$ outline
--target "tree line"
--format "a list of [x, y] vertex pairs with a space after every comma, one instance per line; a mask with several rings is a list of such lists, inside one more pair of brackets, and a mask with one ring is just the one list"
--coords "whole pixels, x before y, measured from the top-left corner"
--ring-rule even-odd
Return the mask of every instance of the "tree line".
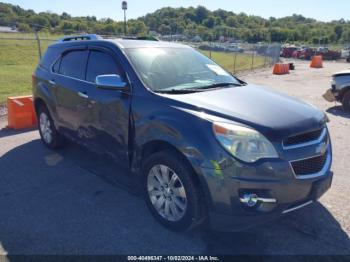
[[[211, 11], [203, 6], [198, 7], [178, 8], [165, 7], [139, 18], [127, 20], [128, 35], [146, 36], [151, 31], [164, 35], [171, 35], [182, 34], [190, 38], [199, 35], [203, 40], [210, 41], [218, 40], [222, 36], [252, 43], [263, 42], [278, 42], [324, 44], [350, 44], [350, 22], [343, 19], [327, 22], [322, 22], [296, 14], [282, 18], [271, 17], [267, 19], [257, 16], [248, 15], [244, 13], [236, 13], [220, 9]], [[71, 34], [80, 32], [123, 35], [123, 22], [113, 20], [109, 18], [98, 19], [94, 16], [73, 17], [67, 13], [57, 14], [50, 12], [43, 12], [37, 13], [32, 10], [26, 10], [18, 6], [4, 3], [0, 3], [0, 25], [7, 26], [16, 26], [20, 32], [32, 32], [33, 26], [37, 30], [60, 34]]]

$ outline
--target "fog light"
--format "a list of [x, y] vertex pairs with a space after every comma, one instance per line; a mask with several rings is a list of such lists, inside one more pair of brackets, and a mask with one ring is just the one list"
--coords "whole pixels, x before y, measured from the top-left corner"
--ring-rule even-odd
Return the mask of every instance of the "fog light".
[[253, 207], [257, 205], [259, 203], [257, 202], [268, 203], [277, 203], [277, 200], [273, 198], [264, 198], [260, 197], [256, 194], [252, 193], [247, 193], [243, 195], [244, 196], [240, 198], [240, 202], [249, 207]]
[[240, 201], [246, 205], [246, 206], [251, 207], [255, 207], [253, 206], [257, 205], [259, 199], [257, 195], [255, 194], [244, 194], [242, 198], [240, 198]]

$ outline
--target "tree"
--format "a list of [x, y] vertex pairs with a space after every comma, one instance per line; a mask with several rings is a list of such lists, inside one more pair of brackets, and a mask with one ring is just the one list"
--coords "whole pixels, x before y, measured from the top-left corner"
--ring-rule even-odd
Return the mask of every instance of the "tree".
[[132, 35], [147, 35], [148, 33], [148, 29], [146, 25], [145, 25], [143, 21], [137, 20], [129, 20], [128, 25], [128, 33]]
[[342, 35], [341, 42], [345, 44], [349, 44], [350, 42], [350, 29], [348, 26], [342, 33]]
[[209, 11], [203, 6], [198, 6], [196, 9], [195, 13], [196, 17], [196, 21], [199, 23], [202, 23], [204, 19], [206, 19], [208, 17]]
[[163, 35], [169, 35], [171, 32], [171, 27], [163, 24], [158, 28], [158, 32]]
[[343, 27], [340, 25], [336, 25], [334, 28], [334, 32], [336, 36], [336, 41], [339, 41], [342, 36], [343, 31]]
[[234, 16], [230, 16], [226, 18], [226, 24], [231, 27], [237, 27], [238, 23], [237, 18]]
[[49, 22], [51, 27], [55, 27], [59, 25], [60, 21], [60, 16], [59, 16], [56, 14], [51, 14], [49, 17]]
[[202, 24], [208, 28], [213, 28], [215, 25], [215, 18], [212, 16], [209, 17], [203, 20]]
[[71, 16], [65, 12], [64, 11], [60, 17], [62, 20], [67, 20], [71, 19]]
[[59, 27], [61, 31], [62, 32], [66, 34], [70, 34], [74, 32], [75, 31], [74, 28], [75, 26], [73, 22], [67, 21], [62, 22], [59, 26]]
[[29, 21], [30, 21], [31, 24], [37, 28], [37, 30], [40, 30], [44, 28], [49, 28], [50, 26], [49, 20], [44, 16], [35, 15], [31, 17]]
[[24, 23], [19, 23], [17, 26], [18, 31], [22, 32], [27, 33], [32, 31], [29, 25]]

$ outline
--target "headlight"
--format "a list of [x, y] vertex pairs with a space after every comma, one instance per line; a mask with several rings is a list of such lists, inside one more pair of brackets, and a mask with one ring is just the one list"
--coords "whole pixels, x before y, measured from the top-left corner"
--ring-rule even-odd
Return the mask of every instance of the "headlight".
[[237, 125], [215, 122], [213, 126], [214, 133], [218, 140], [226, 150], [232, 154], [235, 157], [245, 162], [253, 163], [257, 161], [262, 158], [278, 158], [278, 154], [272, 144], [260, 133], [253, 129]]
[[331, 81], [331, 85], [334, 86], [336, 86], [336, 80], [334, 76]]

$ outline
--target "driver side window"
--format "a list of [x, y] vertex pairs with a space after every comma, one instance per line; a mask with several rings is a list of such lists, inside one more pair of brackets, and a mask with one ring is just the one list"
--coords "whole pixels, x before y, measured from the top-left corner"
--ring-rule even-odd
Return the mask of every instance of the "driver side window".
[[100, 51], [94, 50], [90, 51], [87, 67], [86, 77], [86, 81], [95, 83], [96, 76], [100, 75], [115, 74], [120, 75], [121, 78], [122, 76], [121, 72], [122, 73], [117, 64], [112, 56], [106, 53]]

